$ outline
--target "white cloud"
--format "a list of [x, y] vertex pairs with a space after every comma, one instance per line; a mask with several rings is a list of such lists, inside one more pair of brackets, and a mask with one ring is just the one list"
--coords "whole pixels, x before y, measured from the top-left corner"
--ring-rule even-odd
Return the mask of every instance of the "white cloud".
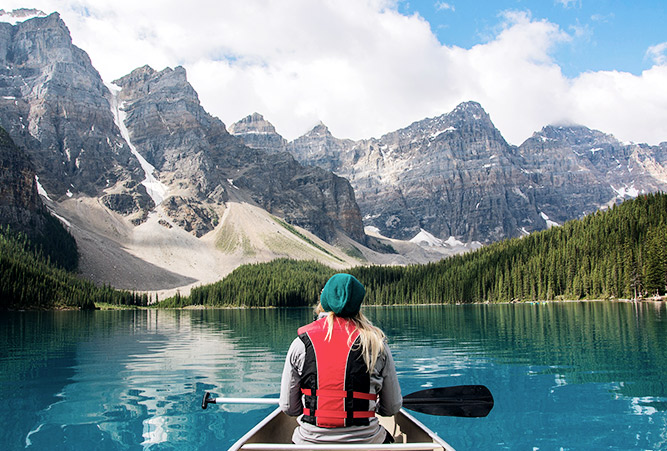
[[594, 22], [603, 23], [610, 23], [616, 17], [615, 13], [611, 12], [610, 13], [602, 14], [593, 14], [590, 19]]
[[[421, 119], [447, 113], [464, 100], [480, 101], [509, 143], [518, 144], [545, 125], [556, 122], [576, 122], [614, 134], [621, 139], [655, 143], [667, 140], [663, 124], [667, 122], [667, 71], [664, 44], [654, 46], [646, 53], [656, 64], [639, 76], [618, 72], [590, 72], [573, 79], [565, 77], [550, 54], [557, 46], [586, 36], [566, 32], [547, 20], [534, 20], [528, 12], [510, 11], [503, 14], [497, 32], [485, 43], [467, 49], [439, 44], [429, 25], [420, 15], [404, 16], [396, 11], [397, 0], [193, 0], [185, 5], [179, 0], [33, 0], [34, 6], [48, 12], [58, 10], [72, 32], [74, 42], [90, 54], [92, 61], [107, 82], [120, 77], [147, 63], [156, 69], [183, 65], [205, 108], [228, 125], [255, 111], [264, 115], [289, 140], [297, 137], [322, 120], [337, 137], [358, 139], [381, 135]], [[23, 0], [4, 0], [3, 9], [19, 8]], [[564, 1], [562, 6], [573, 6], [573, 1]]]
[[572, 87], [568, 93], [571, 105], [570, 116], [573, 120], [599, 130], [614, 134], [618, 138], [624, 141], [647, 142], [655, 144], [667, 140], [665, 121], [667, 117], [667, 92], [664, 88], [667, 84], [667, 65], [657, 65], [638, 76], [627, 73], [614, 71], [592, 72], [583, 74], [573, 81]]
[[581, 2], [581, 0], [555, 0], [555, 3], [561, 5], [565, 8], [569, 8], [577, 6], [580, 6]]
[[654, 61], [655, 65], [663, 65], [667, 64], [667, 42], [664, 42], [650, 47], [649, 48], [646, 53], [647, 57]]
[[447, 11], [447, 10], [451, 11], [455, 11], [455, 6], [449, 3], [443, 2], [436, 2], [435, 6], [436, 10], [441, 11]]

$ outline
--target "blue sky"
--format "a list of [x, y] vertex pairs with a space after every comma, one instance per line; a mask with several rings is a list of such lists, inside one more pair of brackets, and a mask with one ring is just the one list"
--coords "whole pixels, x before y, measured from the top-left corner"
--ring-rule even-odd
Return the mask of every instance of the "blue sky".
[[432, 30], [442, 44], [467, 48], [488, 42], [495, 34], [503, 11], [511, 10], [530, 11], [533, 20], [546, 20], [557, 25], [572, 37], [571, 41], [557, 45], [551, 54], [566, 76], [573, 77], [587, 71], [623, 71], [637, 75], [652, 66], [653, 62], [647, 52], [649, 48], [667, 41], [667, 2], [663, 0], [560, 0], [529, 1], [525, 0], [451, 0], [447, 1], [427, 0], [401, 0], [397, 9], [404, 14], [409, 15], [417, 13], [429, 22]]
[[47, 13], [58, 11], [70, 30], [74, 44], [85, 50], [106, 82], [111, 82], [146, 64], [159, 71], [166, 67], [183, 66], [205, 109], [229, 125], [256, 111], [265, 116], [288, 141], [297, 138], [322, 121], [336, 137], [356, 139], [378, 137], [425, 118], [446, 114], [465, 101], [479, 102], [508, 142], [518, 145], [548, 124], [579, 124], [611, 134], [623, 141], [656, 144], [667, 140], [667, 0], [542, 0], [188, 0], [31, 0], [3, 0], [2, 8], [36, 7]]

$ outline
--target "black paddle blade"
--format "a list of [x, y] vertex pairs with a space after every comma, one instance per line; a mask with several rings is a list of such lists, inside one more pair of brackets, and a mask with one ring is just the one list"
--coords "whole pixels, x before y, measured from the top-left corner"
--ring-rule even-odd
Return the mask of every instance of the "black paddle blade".
[[202, 409], [206, 409], [208, 404], [211, 403], [215, 404], [216, 403], [215, 398], [210, 398], [210, 394], [209, 392], [205, 392], [205, 393], [202, 400]]
[[444, 387], [427, 389], [412, 393], [403, 397], [403, 407], [418, 412], [432, 415], [464, 417], [486, 417], [493, 407], [494, 403], [493, 397], [488, 388], [482, 385], [461, 385], [459, 386]]

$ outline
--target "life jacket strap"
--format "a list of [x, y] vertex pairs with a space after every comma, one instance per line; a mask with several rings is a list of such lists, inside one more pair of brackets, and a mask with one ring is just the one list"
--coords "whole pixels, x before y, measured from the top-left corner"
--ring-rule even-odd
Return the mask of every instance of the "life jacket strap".
[[321, 420], [329, 418], [334, 419], [359, 418], [370, 418], [375, 417], [375, 411], [359, 411], [349, 412], [333, 410], [323, 410], [319, 409], [315, 410], [311, 409], [304, 409], [304, 415], [315, 417]]
[[360, 399], [365, 400], [376, 401], [379, 395], [375, 394], [346, 390], [314, 389], [301, 389], [301, 390], [303, 394], [307, 396], [318, 397], [334, 398], [345, 399]]

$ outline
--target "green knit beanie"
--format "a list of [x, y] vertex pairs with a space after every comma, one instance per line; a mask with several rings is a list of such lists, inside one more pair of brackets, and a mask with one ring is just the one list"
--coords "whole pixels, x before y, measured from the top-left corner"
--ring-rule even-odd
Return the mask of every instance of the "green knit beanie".
[[348, 274], [339, 273], [333, 276], [328, 280], [323, 289], [320, 298], [321, 305], [325, 311], [332, 311], [337, 315], [343, 317], [351, 317], [355, 315], [359, 312], [362, 301], [365, 295], [365, 288], [356, 278]]

